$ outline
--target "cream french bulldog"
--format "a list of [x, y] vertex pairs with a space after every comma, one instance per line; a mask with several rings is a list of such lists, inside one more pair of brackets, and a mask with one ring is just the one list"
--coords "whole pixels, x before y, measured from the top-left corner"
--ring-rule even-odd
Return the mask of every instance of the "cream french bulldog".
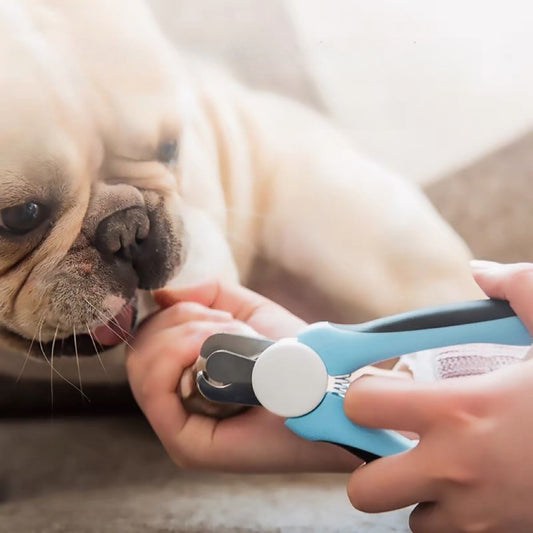
[[345, 138], [316, 113], [276, 95], [248, 90], [219, 71], [178, 54], [163, 37], [144, 3], [136, 0], [0, 0], [0, 342], [6, 351], [0, 355], [0, 369], [19, 369], [26, 354], [41, 362], [45, 373], [53, 360], [65, 377], [77, 373], [73, 355], [98, 355], [124, 379], [107, 352], [127, 340], [149, 299], [149, 289], [211, 276], [246, 283], [258, 254], [305, 279], [344, 307], [365, 308], [369, 314], [380, 315], [426, 304], [477, 296], [467, 265], [470, 254], [462, 241], [442, 220], [417, 188], [362, 158]]

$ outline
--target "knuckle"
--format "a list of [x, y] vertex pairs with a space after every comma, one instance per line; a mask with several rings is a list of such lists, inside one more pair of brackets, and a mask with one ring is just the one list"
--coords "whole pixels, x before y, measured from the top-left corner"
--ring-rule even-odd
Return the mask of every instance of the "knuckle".
[[169, 444], [165, 446], [169, 455], [174, 463], [182, 470], [197, 470], [203, 466], [203, 463], [194, 443], [189, 444], [173, 439]]
[[483, 482], [484, 460], [483, 454], [479, 451], [482, 447], [482, 443], [478, 446], [472, 444], [474, 451], [465, 451], [465, 446], [459, 446], [459, 450], [456, 449], [458, 441], [452, 442], [443, 434], [437, 436], [439, 441], [440, 450], [430, 449], [425, 449], [427, 457], [425, 468], [428, 483], [435, 489], [452, 490], [456, 490], [462, 488], [472, 488], [479, 485]]
[[490, 390], [488, 387], [479, 388], [473, 391], [470, 395], [467, 407], [470, 413], [478, 417], [485, 416], [494, 408], [494, 406], [499, 404], [505, 395], [504, 386], [499, 386], [495, 387], [491, 386]]
[[188, 322], [187, 322], [180, 326], [180, 331], [183, 336], [186, 337], [197, 339], [200, 341], [204, 340], [209, 336], [221, 330], [221, 326], [215, 322], [206, 321], [198, 320], [193, 320]]
[[181, 324], [179, 331], [180, 336], [189, 337], [193, 336], [198, 335], [203, 328], [203, 323], [196, 321], [191, 321]]
[[216, 279], [211, 280], [211, 288], [212, 294], [213, 296], [211, 306], [215, 302], [222, 293], [224, 288], [220, 280], [215, 278]]
[[226, 333], [237, 334], [254, 334], [253, 330], [245, 324], [239, 321], [233, 321], [227, 323], [223, 325], [221, 329]]
[[186, 315], [191, 313], [192, 302], [178, 302], [170, 307], [166, 310], [172, 323], [178, 325], [185, 320]]
[[486, 408], [486, 404], [482, 395], [477, 392], [468, 391], [466, 394], [462, 391], [458, 392], [454, 391], [447, 396], [446, 401], [441, 403], [435, 410], [436, 415], [443, 426], [460, 430], [471, 427]]
[[515, 282], [526, 281], [531, 281], [533, 274], [533, 263], [518, 263], [515, 265], [516, 269], [509, 277]]
[[195, 460], [185, 453], [180, 453], [178, 454], [174, 452], [170, 454], [173, 462], [182, 470], [195, 470], [198, 466]]
[[215, 313], [210, 309], [196, 302], [188, 301], [184, 302], [180, 302], [169, 308], [166, 312], [170, 315], [169, 318], [172, 324], [176, 326], [192, 321], [199, 321], [206, 320]]
[[220, 281], [216, 278], [212, 278], [205, 281], [203, 285], [204, 290], [207, 296], [205, 304], [209, 307], [213, 306], [218, 300], [220, 295], [223, 291], [223, 287]]
[[518, 299], [524, 294], [533, 291], [533, 264], [529, 263], [517, 263], [506, 281], [507, 293], [507, 297], [511, 302], [516, 299]]

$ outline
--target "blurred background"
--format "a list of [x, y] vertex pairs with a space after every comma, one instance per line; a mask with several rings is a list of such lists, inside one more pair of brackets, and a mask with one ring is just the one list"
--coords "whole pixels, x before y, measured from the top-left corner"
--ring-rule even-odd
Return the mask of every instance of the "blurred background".
[[476, 257], [504, 261], [533, 261], [533, 238], [529, 229], [533, 224], [533, 143], [533, 53], [533, 5], [526, 0], [492, 1], [475, 0], [463, 1], [329, 0], [148, 0], [167, 36], [180, 48], [225, 66], [249, 86], [280, 92], [323, 111], [350, 136], [358, 150], [393, 171], [420, 184], [436, 207], [468, 244]]
[[273, 89], [323, 108], [341, 126], [347, 130], [361, 151], [408, 178], [425, 183], [464, 166], [527, 132], [533, 121], [533, 32], [533, 5], [527, 0], [494, 1], [480, 0], [449, 0], [445, 2], [378, 0], [268, 0], [199, 0], [195, 1], [151, 0], [154, 9], [168, 36], [181, 46], [227, 65], [243, 79], [253, 85]]

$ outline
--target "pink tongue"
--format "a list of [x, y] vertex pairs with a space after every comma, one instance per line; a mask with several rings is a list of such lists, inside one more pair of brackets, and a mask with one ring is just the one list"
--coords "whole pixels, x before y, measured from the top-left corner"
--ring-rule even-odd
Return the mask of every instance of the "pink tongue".
[[96, 342], [104, 346], [113, 346], [129, 340], [129, 336], [131, 331], [134, 310], [132, 305], [126, 304], [122, 309], [113, 319], [104, 324], [98, 326], [91, 332], [93, 337]]

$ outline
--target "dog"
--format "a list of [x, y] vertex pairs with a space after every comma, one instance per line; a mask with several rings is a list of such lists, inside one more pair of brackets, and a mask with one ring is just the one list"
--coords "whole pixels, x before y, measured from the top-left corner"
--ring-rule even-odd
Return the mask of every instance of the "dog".
[[337, 129], [317, 113], [283, 97], [246, 88], [221, 70], [176, 51], [163, 36], [146, 5], [139, 0], [0, 1], [0, 117], [0, 345], [0, 370], [17, 374], [25, 356], [38, 360], [45, 376], [54, 363], [69, 380], [78, 372], [74, 356], [103, 356], [114, 380], [124, 380], [122, 353], [124, 344], [139, 320], [151, 310], [150, 289], [209, 277], [248, 284], [257, 257], [263, 257], [317, 289], [346, 310], [363, 308], [368, 315], [378, 316], [428, 304], [478, 296], [468, 268], [469, 250], [415, 186], [362, 157]]

